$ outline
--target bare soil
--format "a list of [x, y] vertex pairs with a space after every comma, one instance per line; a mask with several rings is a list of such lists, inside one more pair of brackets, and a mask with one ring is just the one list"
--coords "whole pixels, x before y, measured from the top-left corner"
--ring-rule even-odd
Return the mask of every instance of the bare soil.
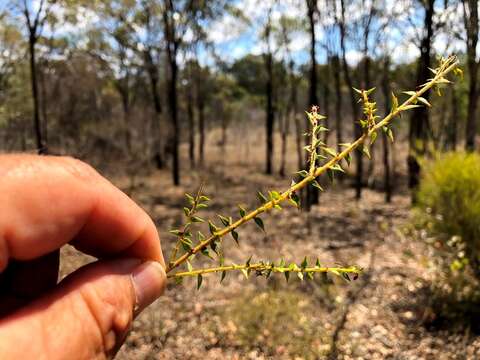
[[[344, 359], [480, 359], [480, 337], [461, 329], [431, 330], [423, 325], [429, 315], [427, 287], [431, 279], [426, 246], [405, 236], [402, 227], [409, 223], [410, 201], [406, 194], [395, 194], [392, 204], [385, 204], [383, 193], [366, 189], [361, 203], [353, 201], [353, 191], [345, 185], [337, 184], [321, 195], [320, 204], [307, 213], [286, 205], [282, 212], [274, 212], [263, 217], [267, 231], [264, 235], [254, 224], [248, 224], [240, 230], [240, 248], [229, 237], [224, 240], [226, 258], [239, 264], [249, 258], [275, 260], [282, 258], [299, 262], [306, 256], [313, 260], [317, 256], [323, 264], [332, 265], [336, 263], [357, 264], [365, 268], [365, 272], [357, 281], [347, 282], [337, 279], [327, 282], [322, 278], [306, 284], [292, 278], [287, 284], [283, 277], [268, 280], [252, 277], [247, 280], [240, 274], [229, 274], [221, 285], [217, 276], [205, 277], [202, 289], [197, 292], [195, 279], [187, 280], [181, 285], [169, 284], [165, 295], [144, 312], [133, 324], [133, 330], [118, 355], [118, 359], [268, 359], [336, 358]], [[192, 192], [203, 179], [207, 194], [212, 197], [212, 205], [203, 215], [213, 219], [217, 213], [236, 216], [236, 203], [252, 207], [256, 204], [256, 190], [282, 189], [289, 185], [290, 179], [262, 175], [261, 163], [248, 165], [240, 160], [230, 161], [223, 159], [220, 150], [204, 171], [191, 171], [182, 177], [183, 187], [173, 188], [168, 171], [158, 171], [134, 179], [134, 189], [129, 178], [115, 176], [112, 181], [125, 190], [149, 212], [158, 226], [165, 254], [168, 255], [173, 239], [168, 230], [181, 224], [185, 191]], [[243, 324], [228, 318], [230, 308], [244, 304], [246, 313], [251, 307], [251, 298], [271, 291], [299, 294], [309, 305], [297, 323], [285, 324], [281, 319], [270, 319], [274, 325], [292, 333], [282, 344], [270, 337], [271, 330], [260, 327], [250, 344], [239, 340]], [[62, 260], [63, 275], [91, 260], [69, 248], [64, 248]], [[294, 331], [297, 326], [302, 327], [307, 322], [313, 331], [313, 339], [308, 340], [302, 351], [291, 351], [294, 342], [303, 341]]]

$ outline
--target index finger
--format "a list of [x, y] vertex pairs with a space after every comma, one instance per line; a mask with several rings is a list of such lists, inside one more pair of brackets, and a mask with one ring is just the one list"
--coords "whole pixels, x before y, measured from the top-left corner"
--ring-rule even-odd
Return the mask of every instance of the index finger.
[[151, 218], [126, 195], [86, 164], [73, 158], [26, 155], [1, 155], [0, 163], [0, 273], [7, 265], [9, 259], [30, 260], [46, 254], [68, 243], [85, 253], [101, 258], [116, 256], [128, 256], [157, 261], [164, 262], [157, 230]]

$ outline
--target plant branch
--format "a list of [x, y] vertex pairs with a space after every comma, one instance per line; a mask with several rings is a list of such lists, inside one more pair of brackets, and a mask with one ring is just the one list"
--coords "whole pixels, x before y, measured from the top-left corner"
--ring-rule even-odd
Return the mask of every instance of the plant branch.
[[176, 278], [194, 276], [202, 275], [210, 273], [219, 273], [227, 271], [247, 271], [264, 272], [266, 271], [280, 273], [287, 273], [291, 272], [296, 273], [302, 273], [306, 274], [311, 273], [324, 273], [349, 274], [358, 275], [361, 271], [361, 269], [355, 266], [345, 267], [320, 267], [318, 266], [301, 268], [294, 264], [289, 266], [276, 266], [272, 263], [265, 263], [261, 262], [252, 264], [238, 265], [234, 264], [226, 266], [222, 266], [210, 268], [193, 270], [190, 271], [178, 272], [174, 274], [169, 274], [167, 278]]
[[295, 193], [314, 181], [318, 177], [329, 170], [336, 165], [339, 166], [339, 163], [348, 156], [371, 136], [379, 130], [386, 126], [397, 116], [403, 112], [421, 105], [415, 105], [419, 101], [423, 103], [427, 101], [420, 96], [432, 88], [450, 82], [444, 78], [448, 73], [457, 68], [458, 62], [456, 56], [452, 56], [446, 59], [443, 59], [438, 69], [432, 70], [434, 77], [420, 87], [417, 91], [407, 92], [410, 96], [400, 106], [394, 106], [389, 114], [376, 124], [370, 127], [356, 140], [350, 144], [342, 151], [334, 156], [323, 165], [317, 168], [313, 173], [306, 176], [299, 182], [294, 184], [288, 189], [275, 198], [269, 201], [222, 229], [214, 232], [211, 236], [201, 242], [168, 265], [166, 272], [169, 273], [180, 265], [184, 263], [193, 255], [208, 247], [211, 243], [223, 237], [245, 223], [255, 218], [259, 215], [270, 210], [291, 197]]

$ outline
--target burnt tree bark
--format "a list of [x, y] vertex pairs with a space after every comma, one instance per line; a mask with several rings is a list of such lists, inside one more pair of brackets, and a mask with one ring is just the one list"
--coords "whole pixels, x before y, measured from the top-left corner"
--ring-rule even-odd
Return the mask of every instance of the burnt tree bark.
[[198, 153], [199, 165], [203, 167], [205, 159], [204, 161], [205, 155], [204, 157], [205, 139], [205, 103], [204, 98], [200, 99], [197, 97], [198, 120], [199, 132]]
[[289, 123], [290, 109], [287, 108], [284, 112], [283, 110], [282, 113], [280, 117], [281, 125], [281, 157], [279, 173], [280, 176], [284, 177], [286, 173], [286, 160], [287, 146], [287, 142], [289, 130]]
[[36, 44], [39, 38], [41, 29], [46, 18], [48, 12], [47, 10], [42, 18], [42, 15], [45, 4], [45, 0], [40, 0], [39, 7], [34, 19], [32, 19], [26, 0], [23, 0], [23, 12], [25, 17], [29, 38], [29, 58], [31, 86], [33, 105], [33, 126], [36, 140], [37, 150], [39, 154], [47, 154], [47, 145], [43, 137], [40, 115], [39, 93], [38, 86], [36, 51]]
[[167, 82], [167, 94], [169, 115], [172, 128], [172, 132], [170, 140], [172, 160], [172, 177], [174, 185], [176, 186], [180, 185], [179, 150], [179, 132], [180, 130], [178, 120], [178, 101], [177, 86], [178, 70], [177, 55], [180, 42], [176, 35], [174, 12], [175, 14], [173, 0], [167, 0], [165, 3], [165, 8], [163, 12], [164, 27], [165, 43], [166, 47], [167, 63], [169, 70], [169, 74]]
[[[418, 187], [420, 174], [420, 166], [417, 157], [426, 153], [429, 129], [429, 114], [426, 107], [422, 106], [414, 109], [410, 118], [409, 143], [409, 154], [407, 159], [408, 173], [408, 182], [409, 188], [414, 189]], [[425, 83], [431, 75], [429, 68], [431, 67], [431, 51], [433, 32], [433, 28], [434, 6], [435, 0], [428, 0], [424, 3], [425, 9], [424, 26], [425, 32], [420, 45], [420, 57], [418, 62], [416, 83], [421, 84]], [[429, 96], [429, 91], [422, 96], [428, 100]], [[413, 194], [412, 200], [415, 201], [415, 195]]]
[[[315, 14], [317, 10], [317, 0], [306, 0], [307, 6], [307, 15], [309, 24], [310, 42], [310, 59], [311, 65], [309, 77], [309, 107], [318, 106], [317, 88], [316, 43], [315, 20]], [[318, 204], [319, 193], [318, 189], [307, 185], [305, 197], [305, 208], [308, 212], [313, 204]], [[310, 124], [307, 118], [306, 128], [310, 129]]]
[[477, 121], [476, 117], [479, 92], [478, 89], [478, 73], [479, 63], [476, 58], [476, 51], [478, 40], [479, 27], [478, 8], [478, 0], [463, 0], [464, 20], [467, 37], [467, 62], [469, 73], [468, 106], [466, 128], [466, 140], [465, 147], [467, 151], [475, 151], [475, 139], [477, 131]]
[[273, 139], [274, 121], [273, 87], [273, 58], [270, 41], [271, 31], [271, 13], [269, 13], [267, 23], [265, 29], [265, 37], [267, 44], [267, 51], [264, 57], [267, 75], [265, 92], [266, 90], [266, 162], [266, 174], [273, 174], [273, 159], [274, 143]]
[[[385, 202], [390, 203], [392, 199], [392, 190], [391, 177], [390, 162], [390, 158], [389, 154], [390, 148], [389, 140], [387, 135], [384, 131], [382, 135], [383, 158], [384, 176], [384, 180]], [[384, 98], [385, 108], [385, 116], [387, 116], [390, 111], [391, 105], [390, 73], [390, 60], [387, 55], [384, 60], [383, 76], [382, 81], [382, 90]]]

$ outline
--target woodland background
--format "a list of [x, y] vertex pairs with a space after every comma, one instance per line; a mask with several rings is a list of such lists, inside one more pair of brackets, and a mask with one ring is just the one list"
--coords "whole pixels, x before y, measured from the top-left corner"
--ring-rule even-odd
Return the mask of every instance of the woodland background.
[[[478, 152], [478, 2], [474, 0], [304, 0], [263, 1], [243, 0], [0, 0], [0, 152], [32, 152], [74, 156], [92, 164], [141, 204], [156, 221], [166, 250], [174, 240], [167, 231], [181, 223], [183, 192], [193, 192], [202, 181], [216, 206], [207, 211], [231, 213], [237, 203], [254, 204], [256, 190], [287, 188], [295, 171], [306, 167], [305, 138], [308, 122], [304, 112], [315, 104], [326, 117], [325, 143], [336, 149], [360, 134], [361, 109], [354, 88], [376, 88], [374, 95], [380, 115], [390, 111], [392, 91], [399, 94], [427, 81], [440, 56], [457, 53], [465, 76], [441, 92], [443, 96], [427, 95], [434, 108], [420, 107], [394, 122], [395, 143], [390, 143], [382, 133], [371, 151], [372, 161], [356, 155], [347, 173], [323, 194], [311, 189], [302, 197], [302, 212], [293, 209], [265, 220], [268, 234], [264, 235], [246, 225], [243, 244], [228, 251], [232, 259], [288, 257], [297, 260], [316, 253], [324, 262], [359, 263], [367, 272], [358, 282], [346, 284], [325, 279], [309, 283], [231, 279], [220, 285], [212, 278], [198, 293], [193, 283], [170, 287], [165, 297], [136, 322], [132, 333], [119, 358], [323, 358], [462, 359], [480, 357], [477, 298], [463, 301], [460, 313], [457, 302], [444, 299], [445, 276], [441, 277], [426, 232], [412, 223], [411, 208], [415, 201], [424, 161], [446, 151]], [[64, 273], [89, 260], [66, 248], [63, 255]], [[475, 283], [464, 279], [463, 285], [473, 287]]]

